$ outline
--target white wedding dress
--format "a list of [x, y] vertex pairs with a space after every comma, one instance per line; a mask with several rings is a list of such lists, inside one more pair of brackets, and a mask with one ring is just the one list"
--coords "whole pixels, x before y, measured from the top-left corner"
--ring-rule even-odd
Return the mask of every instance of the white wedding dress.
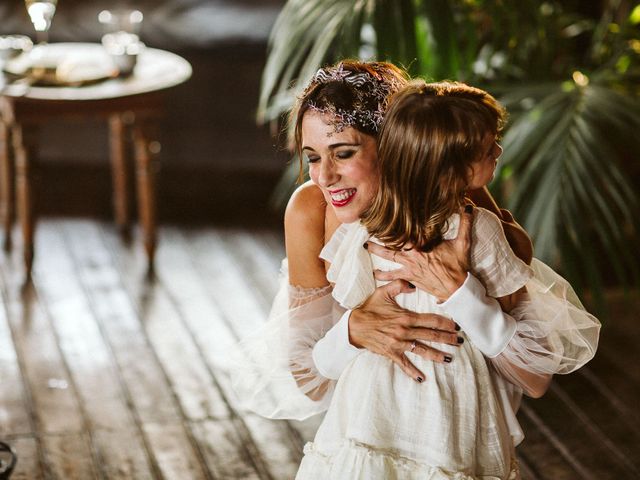
[[[597, 350], [600, 322], [585, 310], [568, 282], [535, 258], [530, 268], [516, 257], [507, 243], [499, 220], [492, 213], [476, 207], [472, 232], [471, 272], [484, 284], [488, 297], [502, 297], [525, 285], [529, 296], [510, 313], [516, 321], [516, 331], [501, 354], [486, 359], [467, 336], [461, 348], [435, 344], [434, 348], [451, 352], [453, 362], [440, 365], [406, 353], [427, 378], [421, 385], [409, 378], [388, 359], [361, 349], [336, 380], [321, 375], [313, 358], [314, 346], [334, 327], [339, 327], [342, 313], [361, 304], [381, 282], [374, 281], [373, 268], [396, 269], [398, 265], [370, 255], [361, 245], [370, 237], [360, 223], [341, 225], [323, 251], [323, 257], [332, 263], [327, 278], [335, 285], [312, 289], [290, 286], [284, 260], [280, 287], [267, 322], [230, 350], [230, 374], [238, 406], [269, 418], [301, 420], [327, 412], [313, 443], [307, 444], [297, 479], [348, 480], [518, 479], [514, 448], [525, 437], [515, 417], [527, 379], [520, 376], [519, 370], [546, 375], [571, 373], [589, 361]], [[431, 295], [418, 290], [395, 298], [403, 306], [414, 311], [443, 313]], [[453, 216], [445, 238], [457, 236], [458, 218]], [[354, 349], [345, 338], [343, 348]]]

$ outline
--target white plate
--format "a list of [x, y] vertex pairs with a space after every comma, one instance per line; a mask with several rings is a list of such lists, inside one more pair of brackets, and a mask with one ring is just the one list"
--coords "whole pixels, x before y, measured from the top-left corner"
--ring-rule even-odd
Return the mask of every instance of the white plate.
[[10, 74], [26, 77], [33, 77], [33, 83], [37, 85], [79, 85], [96, 82], [116, 76], [117, 70], [111, 58], [106, 52], [101, 45], [73, 44], [66, 43], [62, 44], [50, 44], [36, 47], [32, 50], [4, 63], [3, 69]]

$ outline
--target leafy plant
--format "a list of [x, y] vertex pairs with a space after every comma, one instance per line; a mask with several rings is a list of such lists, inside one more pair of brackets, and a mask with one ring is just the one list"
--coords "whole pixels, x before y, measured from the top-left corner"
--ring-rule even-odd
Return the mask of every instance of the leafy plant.
[[[580, 291], [589, 287], [601, 309], [603, 284], [614, 279], [623, 285], [637, 284], [640, 277], [636, 247], [640, 242], [639, 200], [633, 184], [640, 179], [637, 157], [640, 147], [640, 42], [639, 38], [640, 6], [623, 0], [610, 0], [594, 6], [592, 2], [562, 0], [505, 2], [498, 0], [288, 0], [273, 29], [257, 115], [261, 122], [278, 121], [291, 106], [295, 95], [319, 67], [342, 58], [384, 59], [406, 67], [410, 73], [432, 80], [455, 79], [478, 85], [497, 95], [510, 112], [510, 122], [503, 141], [502, 167], [491, 191], [512, 210], [535, 240], [536, 256], [560, 269]], [[293, 183], [289, 174], [278, 188], [281, 200], [286, 199]]]

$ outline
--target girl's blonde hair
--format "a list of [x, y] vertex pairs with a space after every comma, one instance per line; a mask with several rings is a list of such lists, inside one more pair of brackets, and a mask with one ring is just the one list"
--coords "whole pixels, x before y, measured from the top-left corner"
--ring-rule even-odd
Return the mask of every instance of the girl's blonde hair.
[[460, 211], [474, 162], [481, 158], [487, 135], [500, 135], [506, 118], [505, 110], [491, 95], [480, 89], [456, 82], [426, 83], [422, 81], [414, 81], [392, 97], [380, 133], [378, 147], [380, 186], [372, 205], [362, 214], [362, 221], [369, 232], [391, 248], [400, 249], [407, 244], [423, 250], [429, 250], [441, 242], [449, 217]]

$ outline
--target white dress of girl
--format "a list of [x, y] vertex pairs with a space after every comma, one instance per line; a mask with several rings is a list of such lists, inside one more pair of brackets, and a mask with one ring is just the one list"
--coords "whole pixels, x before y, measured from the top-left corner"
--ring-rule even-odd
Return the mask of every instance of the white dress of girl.
[[[513, 446], [523, 437], [515, 416], [519, 401], [519, 391], [500, 377], [473, 343], [461, 332], [464, 342], [459, 348], [435, 343], [433, 348], [449, 352], [454, 357], [451, 363], [435, 363], [408, 352], [409, 359], [425, 374], [425, 381], [420, 384], [409, 378], [390, 359], [364, 350], [353, 359], [340, 376], [327, 412], [313, 442], [305, 445], [305, 453], [296, 480], [372, 480], [519, 479]], [[356, 308], [383, 282], [375, 282], [372, 269], [395, 270], [399, 265], [368, 253], [362, 246], [370, 237], [359, 222], [342, 226], [326, 246], [321, 256], [331, 263], [327, 278], [334, 284], [333, 297], [345, 308]], [[532, 275], [531, 268], [512, 253], [497, 216], [478, 207], [475, 211], [472, 232], [471, 273], [482, 282], [489, 296], [496, 298], [511, 294], [525, 285]], [[447, 314], [432, 295], [417, 289], [412, 293], [399, 295], [396, 299], [399, 305], [415, 312]], [[460, 217], [453, 215], [444, 238], [455, 238]]]

